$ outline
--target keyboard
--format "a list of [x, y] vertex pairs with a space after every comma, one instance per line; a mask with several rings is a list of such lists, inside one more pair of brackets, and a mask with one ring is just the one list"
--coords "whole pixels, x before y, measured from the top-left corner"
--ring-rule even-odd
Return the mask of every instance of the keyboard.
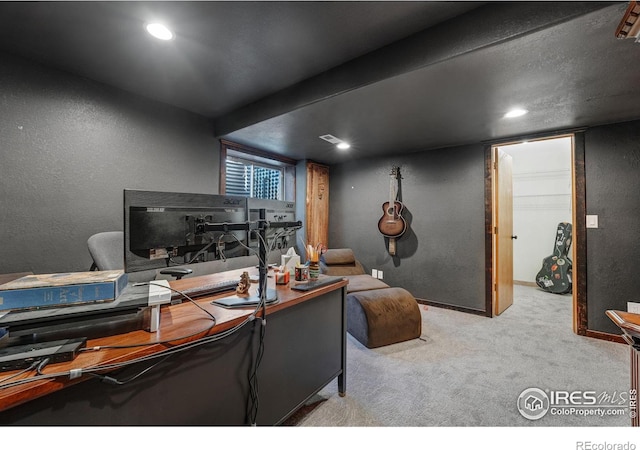
[[[181, 290], [181, 292], [192, 298], [215, 294], [235, 290], [238, 284], [238, 280], [234, 279], [230, 279], [206, 284], [199, 285], [194, 287]], [[178, 301], [186, 298], [175, 291], [172, 295], [172, 301]]]
[[290, 287], [291, 289], [301, 291], [307, 291], [322, 287], [328, 285], [333, 284], [339, 281], [343, 280], [343, 277], [336, 276], [338, 277], [328, 277], [320, 279], [316, 281], [309, 281], [305, 283], [301, 283]]

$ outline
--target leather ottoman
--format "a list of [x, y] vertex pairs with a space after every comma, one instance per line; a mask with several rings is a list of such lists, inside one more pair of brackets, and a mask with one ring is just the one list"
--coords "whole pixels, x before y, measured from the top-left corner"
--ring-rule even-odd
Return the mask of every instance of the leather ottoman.
[[421, 316], [418, 304], [413, 296], [407, 290], [397, 287], [384, 288], [348, 293], [347, 298], [347, 330], [351, 335], [368, 348], [375, 348], [417, 338], [421, 335]]

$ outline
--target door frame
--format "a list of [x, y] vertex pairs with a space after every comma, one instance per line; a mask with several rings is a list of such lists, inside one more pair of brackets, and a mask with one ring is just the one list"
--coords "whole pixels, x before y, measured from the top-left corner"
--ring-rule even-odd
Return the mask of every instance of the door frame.
[[494, 264], [495, 237], [494, 230], [494, 202], [495, 190], [493, 172], [493, 147], [519, 143], [525, 141], [553, 139], [567, 137], [572, 137], [572, 175], [572, 201], [573, 243], [572, 247], [573, 269], [572, 274], [573, 288], [572, 292], [573, 304], [573, 312], [572, 325], [574, 333], [587, 336], [586, 256], [586, 204], [585, 170], [584, 133], [579, 131], [532, 136], [485, 144], [484, 152], [485, 162], [485, 316], [494, 318], [494, 307], [495, 303], [494, 286], [495, 281]]

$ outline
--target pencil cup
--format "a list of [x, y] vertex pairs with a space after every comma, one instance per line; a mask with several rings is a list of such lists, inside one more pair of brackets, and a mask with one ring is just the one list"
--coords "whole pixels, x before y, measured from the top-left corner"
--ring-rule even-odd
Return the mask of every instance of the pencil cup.
[[319, 263], [317, 262], [310, 262], [309, 267], [309, 279], [312, 280], [317, 280], [319, 277], [320, 270], [319, 269]]

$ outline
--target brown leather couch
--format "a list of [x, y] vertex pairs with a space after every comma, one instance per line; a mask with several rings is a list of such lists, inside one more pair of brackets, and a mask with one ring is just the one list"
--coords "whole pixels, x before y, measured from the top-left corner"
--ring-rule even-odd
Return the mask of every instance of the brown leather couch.
[[386, 288], [391, 287], [382, 281], [366, 274], [362, 265], [355, 257], [353, 251], [349, 248], [344, 248], [340, 249], [329, 249], [321, 256], [320, 263], [320, 268], [322, 273], [330, 276], [342, 276], [349, 280], [348, 293], [360, 291]]
[[320, 263], [321, 273], [332, 276], [342, 276], [350, 281], [347, 287], [347, 332], [368, 348], [373, 348], [417, 338], [421, 335], [422, 327], [422, 320], [419, 308], [415, 299], [407, 290], [397, 287], [392, 287], [380, 280], [366, 274], [362, 265], [355, 257], [354, 252], [350, 248], [328, 249], [321, 257]]

